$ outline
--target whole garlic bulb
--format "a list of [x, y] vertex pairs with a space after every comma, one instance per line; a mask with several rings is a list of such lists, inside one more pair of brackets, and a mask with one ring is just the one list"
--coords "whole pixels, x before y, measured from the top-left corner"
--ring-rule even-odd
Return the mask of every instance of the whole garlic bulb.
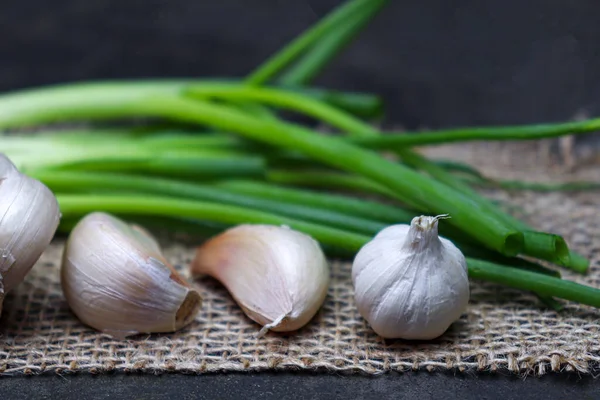
[[245, 224], [234, 227], [211, 239], [198, 248], [191, 268], [194, 275], [206, 274], [220, 281], [227, 289], [249, 318], [263, 326], [259, 333], [259, 337], [269, 330], [280, 332], [297, 330], [309, 322], [317, 312], [323, 303], [327, 293], [330, 272], [328, 262], [318, 243], [310, 236], [287, 227]]
[[115, 337], [122, 338], [140, 333], [171, 332], [178, 330], [193, 321], [202, 304], [201, 296], [179, 275], [163, 256], [157, 242], [142, 228], [127, 223], [109, 214], [97, 212], [89, 214], [79, 221], [70, 234], [64, 249], [61, 273], [61, 282], [65, 297], [72, 311], [85, 324]]
[[12, 162], [4, 155], [0, 153], [0, 315], [5, 294], [21, 283], [52, 240], [60, 221], [60, 210], [55, 196], [46, 186], [39, 181], [20, 173]]
[[393, 225], [382, 230], [358, 252], [353, 263], [352, 274], [356, 302], [359, 312], [377, 334], [385, 338], [395, 338], [428, 340], [441, 336], [453, 322], [457, 320], [466, 309], [470, 297], [467, 269], [465, 258], [459, 249], [450, 241], [438, 236], [438, 220], [443, 217], [420, 216], [413, 219], [410, 225]]

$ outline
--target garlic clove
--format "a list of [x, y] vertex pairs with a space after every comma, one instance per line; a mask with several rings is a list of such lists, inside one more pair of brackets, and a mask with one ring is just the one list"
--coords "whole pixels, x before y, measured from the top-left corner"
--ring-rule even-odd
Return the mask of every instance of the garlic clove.
[[200, 309], [202, 302], [201, 295], [181, 277], [163, 256], [157, 242], [143, 228], [128, 224], [112, 215], [97, 212], [86, 215], [73, 229], [65, 246], [61, 271], [61, 282], [66, 299], [72, 311], [86, 325], [117, 337], [124, 337], [140, 333], [172, 332], [178, 330], [192, 322]]
[[206, 242], [197, 249], [196, 256], [191, 265], [192, 274], [196, 276], [203, 274], [211, 276], [220, 281], [249, 318], [263, 326], [259, 333], [259, 337], [269, 330], [280, 332], [294, 331], [306, 325], [314, 316], [324, 302], [327, 293], [330, 272], [327, 260], [317, 241], [305, 234], [286, 227], [246, 224], [232, 228]]
[[446, 216], [431, 217], [422, 216], [413, 218], [410, 225], [396, 225], [385, 228], [361, 249], [355, 257], [352, 270], [352, 279], [355, 290], [355, 299], [359, 312], [377, 334], [385, 338], [394, 338], [428, 340], [441, 336], [464, 312], [468, 304], [470, 293], [466, 261], [459, 249], [451, 241], [438, 236], [438, 220]]
[[13, 163], [4, 155], [0, 153], [0, 313], [1, 315], [4, 296], [22, 282], [52, 240], [60, 221], [60, 212], [58, 203], [53, 193], [43, 184], [39, 181], [20, 173]]

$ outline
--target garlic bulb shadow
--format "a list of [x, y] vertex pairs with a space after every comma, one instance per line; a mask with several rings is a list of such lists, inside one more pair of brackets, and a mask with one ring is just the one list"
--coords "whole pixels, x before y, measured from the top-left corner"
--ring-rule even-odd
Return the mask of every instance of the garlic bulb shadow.
[[61, 271], [61, 283], [66, 300], [74, 314], [85, 324], [95, 329], [120, 338], [142, 333], [163, 333], [177, 331], [193, 321], [201, 308], [202, 299], [198, 291], [191, 287], [175, 270], [163, 256], [156, 240], [140, 227], [128, 224], [108, 213], [90, 213], [82, 219], [71, 232], [64, 249]]

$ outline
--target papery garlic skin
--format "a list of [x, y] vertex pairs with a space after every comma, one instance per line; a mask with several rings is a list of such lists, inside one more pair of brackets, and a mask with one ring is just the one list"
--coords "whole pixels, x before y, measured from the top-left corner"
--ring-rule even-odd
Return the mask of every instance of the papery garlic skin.
[[161, 253], [158, 243], [143, 229], [105, 213], [96, 212], [87, 215], [74, 227], [65, 246], [61, 271], [61, 282], [65, 297], [72, 311], [84, 323], [98, 330], [120, 338], [141, 333], [173, 332], [192, 322], [201, 307], [202, 301], [200, 294], [181, 278]]
[[0, 313], [1, 315], [4, 296], [22, 282], [52, 240], [60, 221], [60, 212], [58, 203], [53, 193], [43, 184], [39, 181], [19, 172], [13, 163], [4, 155], [0, 153]]
[[213, 277], [223, 284], [248, 317], [262, 326], [259, 336], [270, 330], [278, 332], [294, 331], [306, 325], [315, 315], [323, 303], [327, 294], [330, 276], [330, 268], [325, 256], [317, 241], [305, 234], [286, 227], [255, 224], [246, 224], [234, 227], [209, 240], [199, 247], [191, 267], [193, 275], [205, 274]]
[[468, 304], [470, 293], [466, 261], [461, 251], [451, 241], [438, 236], [438, 217], [419, 216], [413, 219], [410, 225], [393, 225], [382, 230], [358, 252], [353, 263], [352, 274], [356, 302], [359, 312], [377, 334], [384, 338], [395, 338], [421, 340], [430, 340], [440, 336], [463, 314]]

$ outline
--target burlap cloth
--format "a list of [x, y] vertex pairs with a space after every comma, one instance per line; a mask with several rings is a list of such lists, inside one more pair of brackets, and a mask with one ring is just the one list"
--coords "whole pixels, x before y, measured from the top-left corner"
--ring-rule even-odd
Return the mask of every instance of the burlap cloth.
[[[533, 295], [491, 284], [473, 281], [470, 305], [466, 314], [441, 339], [430, 342], [383, 341], [373, 333], [356, 311], [350, 277], [350, 263], [333, 262], [333, 278], [327, 299], [318, 316], [306, 327], [293, 335], [270, 334], [260, 339], [254, 338], [259, 326], [247, 319], [222, 287], [215, 281], [208, 279], [197, 282], [205, 299], [202, 311], [191, 325], [176, 334], [142, 335], [122, 342], [83, 326], [71, 313], [63, 297], [59, 283], [59, 261], [63, 241], [57, 240], [47, 251], [23, 284], [8, 296], [0, 324], [0, 374], [36, 374], [49, 371], [62, 373], [78, 371], [97, 373], [115, 371], [205, 373], [222, 371], [311, 370], [380, 374], [388, 371], [427, 370], [480, 371], [510, 371], [515, 373], [540, 375], [553, 371], [597, 372], [600, 367], [600, 312], [590, 307], [569, 303], [564, 311], [559, 313], [545, 309]], [[489, 194], [515, 207], [510, 210], [538, 228], [564, 235], [570, 245], [593, 259], [590, 275], [582, 276], [564, 271], [565, 278], [600, 288], [600, 193], [596, 191], [584, 193], [509, 193], [497, 191]], [[596, 165], [580, 165], [576, 171], [566, 171], [536, 145], [475, 144], [442, 147], [430, 150], [433, 155], [463, 160], [479, 167], [488, 175], [542, 181], [584, 179], [600, 179], [600, 168]], [[192, 256], [191, 249], [164, 239], [167, 256], [184, 272]]]

